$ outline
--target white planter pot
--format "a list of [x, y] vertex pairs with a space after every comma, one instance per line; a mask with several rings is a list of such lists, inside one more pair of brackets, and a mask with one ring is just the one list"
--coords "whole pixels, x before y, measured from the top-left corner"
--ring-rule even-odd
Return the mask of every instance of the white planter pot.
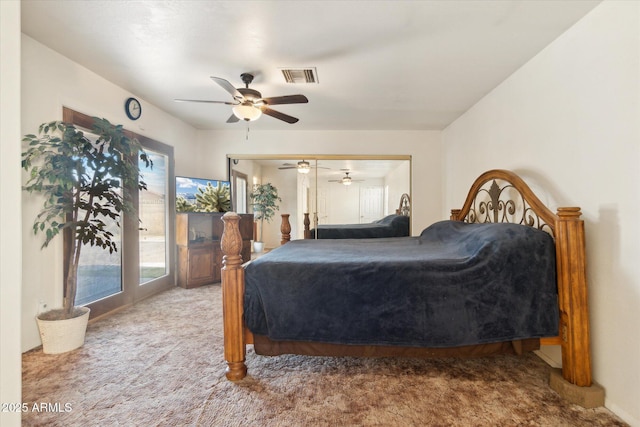
[[44, 320], [39, 317], [45, 317], [46, 313], [37, 316], [36, 318], [43, 346], [43, 352], [46, 354], [55, 354], [67, 352], [81, 347], [84, 343], [85, 337], [90, 311], [88, 307], [77, 307], [75, 308], [83, 313], [81, 315], [70, 319], [56, 320]]
[[264, 249], [264, 243], [259, 241], [254, 241], [253, 245], [255, 254], [256, 253], [262, 253]]

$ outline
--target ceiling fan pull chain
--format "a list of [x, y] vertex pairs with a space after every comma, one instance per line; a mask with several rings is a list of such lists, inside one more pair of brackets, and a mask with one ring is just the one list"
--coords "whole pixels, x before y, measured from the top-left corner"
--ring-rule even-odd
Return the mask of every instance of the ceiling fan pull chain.
[[247, 142], [249, 138], [249, 131], [250, 129], [248, 125], [247, 125], [246, 140]]

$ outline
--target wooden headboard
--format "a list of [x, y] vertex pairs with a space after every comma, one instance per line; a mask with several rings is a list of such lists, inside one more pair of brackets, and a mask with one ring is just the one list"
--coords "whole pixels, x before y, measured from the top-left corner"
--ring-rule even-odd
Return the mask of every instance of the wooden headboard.
[[557, 218], [555, 214], [542, 203], [523, 180], [512, 172], [504, 170], [490, 170], [478, 177], [471, 187], [464, 203], [462, 209], [451, 209], [451, 220], [460, 220], [471, 223], [506, 222], [532, 226], [549, 232], [553, 235]]
[[590, 351], [590, 342], [586, 272], [584, 222], [580, 219], [581, 213], [579, 207], [560, 207], [555, 214], [543, 204], [522, 179], [512, 172], [504, 170], [490, 170], [478, 177], [471, 187], [462, 208], [451, 210], [451, 219], [472, 223], [505, 222], [531, 226], [548, 232], [554, 237], [556, 249], [558, 294], [560, 311], [560, 337], [541, 340], [541, 344], [558, 344], [562, 346], [563, 377], [571, 383], [580, 386], [590, 386], [592, 382]]

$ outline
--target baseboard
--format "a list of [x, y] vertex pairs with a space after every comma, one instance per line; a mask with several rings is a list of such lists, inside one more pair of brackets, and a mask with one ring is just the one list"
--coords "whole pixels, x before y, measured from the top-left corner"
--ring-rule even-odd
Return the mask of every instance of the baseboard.
[[539, 350], [537, 350], [533, 352], [541, 359], [553, 368], [562, 368], [561, 363], [558, 363], [548, 355], [543, 352]]

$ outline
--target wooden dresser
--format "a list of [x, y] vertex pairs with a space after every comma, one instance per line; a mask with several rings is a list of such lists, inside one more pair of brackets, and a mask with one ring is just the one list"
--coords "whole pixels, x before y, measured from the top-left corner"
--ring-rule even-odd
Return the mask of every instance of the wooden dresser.
[[[220, 241], [224, 227], [222, 219], [223, 213], [199, 213], [178, 213], [176, 217], [176, 238], [178, 267], [177, 278], [178, 286], [185, 288], [192, 288], [221, 281], [222, 253], [220, 247]], [[247, 261], [251, 259], [251, 241], [253, 237], [253, 214], [240, 214], [239, 228], [243, 239], [242, 258]]]

